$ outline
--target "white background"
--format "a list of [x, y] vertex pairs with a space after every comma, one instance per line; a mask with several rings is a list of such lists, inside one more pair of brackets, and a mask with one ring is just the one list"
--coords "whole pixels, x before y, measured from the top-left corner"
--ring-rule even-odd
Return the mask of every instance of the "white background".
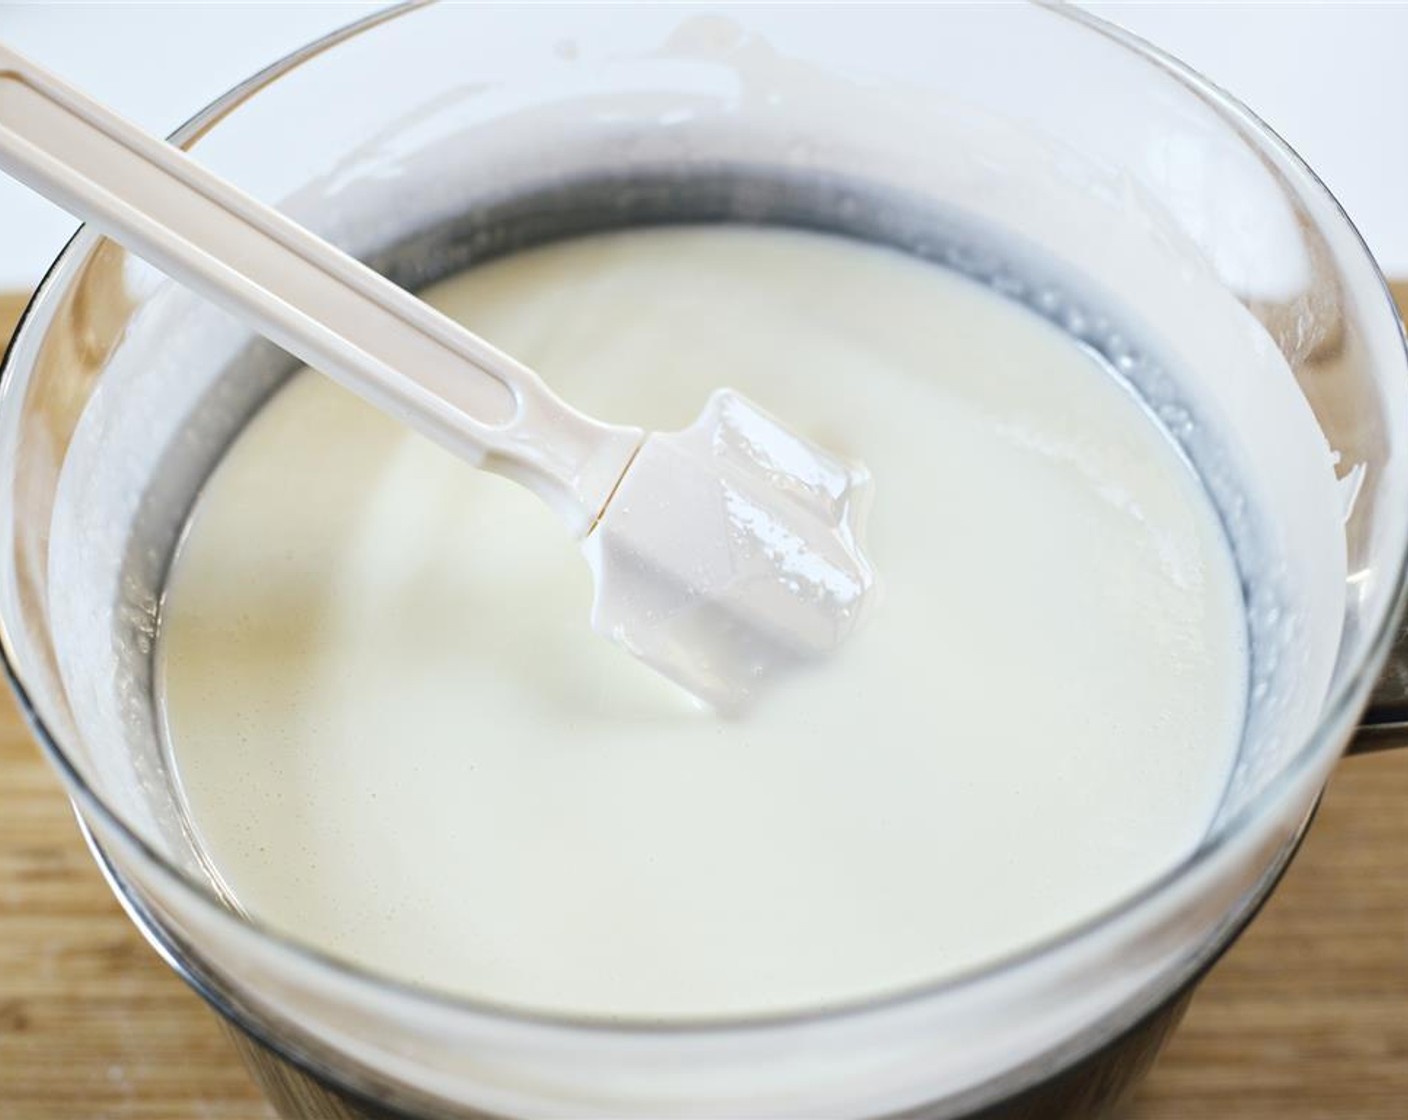
[[[1295, 147], [1336, 193], [1388, 273], [1408, 277], [1408, 37], [1408, 3], [1096, 3], [1085, 5], [1176, 54], [1251, 106]], [[155, 132], [164, 134], [238, 81], [310, 39], [378, 8], [376, 3], [201, 3], [45, 3], [0, 1], [0, 38], [72, 80]], [[0, 290], [34, 285], [76, 223], [14, 182], [0, 178]]]

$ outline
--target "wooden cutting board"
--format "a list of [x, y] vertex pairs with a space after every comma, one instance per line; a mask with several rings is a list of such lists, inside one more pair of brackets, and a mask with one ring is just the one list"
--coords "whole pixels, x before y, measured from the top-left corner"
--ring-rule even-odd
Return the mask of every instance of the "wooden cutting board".
[[[1204, 984], [1182, 1028], [1124, 1120], [1404, 1120], [1408, 1115], [1408, 750], [1347, 760], [1340, 766], [1306, 846], [1264, 913]], [[78, 835], [67, 802], [4, 692], [0, 697], [0, 1120], [267, 1120], [273, 1115], [252, 1087], [211, 1014], [143, 942], [110, 896]], [[0, 296], [0, 339], [23, 307], [20, 298]], [[1407, 283], [1396, 290], [1401, 308], [1408, 305]]]

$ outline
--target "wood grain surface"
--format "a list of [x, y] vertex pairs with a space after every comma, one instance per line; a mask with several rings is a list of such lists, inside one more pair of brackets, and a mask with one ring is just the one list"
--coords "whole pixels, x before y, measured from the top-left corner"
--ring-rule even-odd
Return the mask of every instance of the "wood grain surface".
[[[1307, 844], [1265, 912], [1204, 984], [1183, 1027], [1126, 1114], [1125, 1120], [1397, 1120], [1408, 1118], [1408, 750], [1347, 760], [1341, 764]], [[266, 1120], [273, 1115], [251, 1086], [222, 1031], [204, 1006], [142, 941], [110, 896], [80, 839], [61, 790], [5, 694], [0, 696], [0, 1120]], [[0, 297], [0, 338], [19, 312], [20, 301]]]

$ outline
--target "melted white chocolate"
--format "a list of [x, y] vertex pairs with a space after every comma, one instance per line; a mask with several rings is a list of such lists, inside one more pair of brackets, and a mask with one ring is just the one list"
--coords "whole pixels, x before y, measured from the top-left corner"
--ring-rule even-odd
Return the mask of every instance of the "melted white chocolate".
[[619, 233], [547, 247], [477, 269], [428, 292], [430, 300], [534, 367], [570, 401], [591, 413], [664, 431], [685, 426], [715, 386], [732, 385], [818, 444], [868, 466], [876, 481], [867, 548], [884, 580], [884, 601], [836, 658], [789, 678], [740, 718], [719, 718], [585, 626], [592, 578], [550, 512], [522, 488], [470, 469], [312, 374], [300, 375], [248, 426], [204, 490], [167, 590], [159, 655], [163, 706], [193, 820], [229, 891], [256, 920], [381, 973], [486, 1000], [557, 1012], [666, 1019], [814, 1007], [933, 981], [1030, 946], [1106, 909], [1185, 857], [1203, 836], [1225, 784], [1242, 725], [1246, 656], [1239, 584], [1216, 519], [1193, 473], [1134, 398], [1090, 356], [1043, 320], [953, 275], [886, 250], [810, 234], [716, 227]]

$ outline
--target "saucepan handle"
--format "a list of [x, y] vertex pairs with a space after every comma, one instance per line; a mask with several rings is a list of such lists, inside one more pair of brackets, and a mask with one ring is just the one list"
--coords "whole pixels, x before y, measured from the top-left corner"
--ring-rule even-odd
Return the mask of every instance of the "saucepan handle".
[[1363, 753], [1408, 745], [1408, 617], [1401, 621], [1388, 659], [1372, 692], [1369, 705], [1362, 717], [1360, 726], [1349, 746], [1348, 753]]

